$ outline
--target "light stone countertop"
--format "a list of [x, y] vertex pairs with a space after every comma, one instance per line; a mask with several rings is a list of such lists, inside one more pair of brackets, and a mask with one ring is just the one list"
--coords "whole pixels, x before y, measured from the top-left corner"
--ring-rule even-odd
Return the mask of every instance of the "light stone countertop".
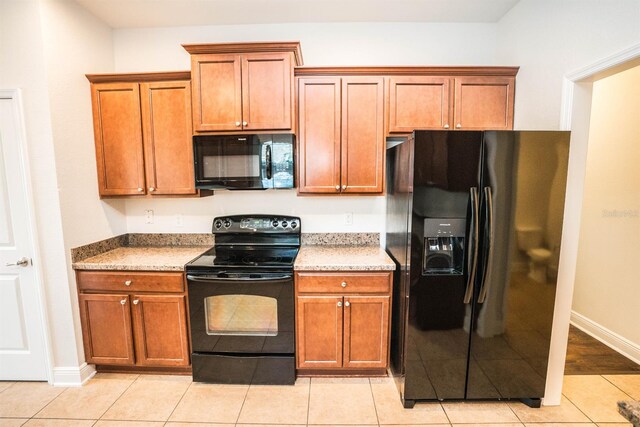
[[375, 246], [302, 246], [298, 254], [294, 264], [294, 270], [299, 271], [346, 271], [350, 270], [357, 271], [390, 271], [395, 270], [395, 264], [382, 248]]
[[184, 271], [184, 265], [209, 249], [209, 246], [167, 246], [163, 247], [119, 247], [79, 261], [72, 264], [73, 268], [77, 270], [128, 270], [151, 271]]

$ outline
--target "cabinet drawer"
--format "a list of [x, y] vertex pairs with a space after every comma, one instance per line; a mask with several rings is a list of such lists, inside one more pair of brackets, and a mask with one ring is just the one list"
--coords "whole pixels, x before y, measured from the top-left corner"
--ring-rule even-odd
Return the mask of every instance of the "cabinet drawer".
[[311, 273], [304, 272], [296, 274], [296, 284], [298, 293], [386, 293], [390, 292], [390, 272], [374, 273], [350, 273], [346, 272], [338, 273]]
[[97, 291], [142, 292], [146, 291], [159, 292], [184, 292], [184, 287], [183, 273], [175, 273], [161, 272], [156, 273], [124, 272], [124, 271], [112, 272], [76, 271], [76, 276], [79, 290], [84, 291]]

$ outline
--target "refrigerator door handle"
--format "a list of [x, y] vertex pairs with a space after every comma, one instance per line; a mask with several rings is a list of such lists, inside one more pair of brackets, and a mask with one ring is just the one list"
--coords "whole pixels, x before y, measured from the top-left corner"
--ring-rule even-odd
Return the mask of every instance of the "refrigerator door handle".
[[467, 247], [467, 252], [469, 253], [468, 264], [468, 277], [464, 300], [464, 304], [469, 304], [473, 295], [473, 286], [477, 269], [478, 247], [478, 190], [475, 186], [470, 189], [471, 213], [470, 238]]
[[493, 255], [494, 230], [493, 209], [492, 191], [490, 187], [484, 187], [484, 194], [486, 202], [485, 204], [487, 212], [487, 227], [489, 232], [488, 241], [487, 256], [486, 256], [481, 288], [479, 294], [478, 303], [482, 303], [485, 301], [489, 288], [487, 281], [488, 276], [489, 276], [492, 263], [491, 262]]

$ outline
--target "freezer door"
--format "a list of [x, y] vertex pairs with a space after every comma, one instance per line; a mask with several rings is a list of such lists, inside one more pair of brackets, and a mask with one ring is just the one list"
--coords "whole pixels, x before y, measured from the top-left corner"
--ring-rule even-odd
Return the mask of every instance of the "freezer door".
[[[552, 322], [563, 215], [569, 146], [569, 132], [504, 132], [484, 132], [483, 151], [483, 179], [480, 193], [481, 249], [477, 285], [474, 292], [473, 318], [467, 391], [466, 399], [501, 398], [541, 398], [544, 392]], [[546, 264], [532, 262], [531, 253], [547, 255]]]
[[412, 203], [409, 219], [411, 226], [409, 259], [411, 267], [407, 280], [408, 293], [405, 353], [405, 377], [404, 400], [461, 399], [465, 396], [471, 310], [472, 287], [476, 261], [478, 210], [478, 196], [482, 132], [415, 131], [414, 170]]

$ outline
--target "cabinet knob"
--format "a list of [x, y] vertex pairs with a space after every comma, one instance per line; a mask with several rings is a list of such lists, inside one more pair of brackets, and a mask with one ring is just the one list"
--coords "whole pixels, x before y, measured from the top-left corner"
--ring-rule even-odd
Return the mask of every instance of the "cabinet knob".
[[345, 306], [348, 307], [350, 306], [350, 302], [349, 301], [345, 301]]
[[336, 185], [335, 188], [338, 192], [340, 190], [340, 186], [338, 185]]
[[130, 280], [126, 280], [124, 283], [125, 286], [130, 286], [132, 283], [132, 281]]
[[344, 289], [347, 285], [347, 284], [344, 280], [341, 284], [341, 285]]
[[134, 301], [133, 299], [133, 304], [136, 305], [138, 305], [139, 301], [140, 300], [136, 299]]
[[449, 129], [450, 128], [449, 124], [445, 124], [444, 127], [444, 129]]
[[347, 189], [347, 185], [342, 185], [342, 190], [346, 190]]
[[456, 126], [457, 129], [460, 129], [462, 127], [460, 123], [459, 122]]
[[236, 121], [235, 124], [238, 128], [241, 124], [241, 122], [240, 121]]
[[145, 190], [141, 187], [138, 187], [137, 190], [138, 192], [142, 192]]
[[248, 124], [248, 122], [244, 121], [242, 123], [243, 126], [247, 126]]
[[338, 307], [342, 307], [342, 301], [339, 301], [337, 304]]
[[154, 187], [150, 187], [149, 190], [151, 192], [153, 192], [157, 189]]
[[125, 305], [126, 303], [126, 298], [121, 300], [120, 301], [121, 305]]

